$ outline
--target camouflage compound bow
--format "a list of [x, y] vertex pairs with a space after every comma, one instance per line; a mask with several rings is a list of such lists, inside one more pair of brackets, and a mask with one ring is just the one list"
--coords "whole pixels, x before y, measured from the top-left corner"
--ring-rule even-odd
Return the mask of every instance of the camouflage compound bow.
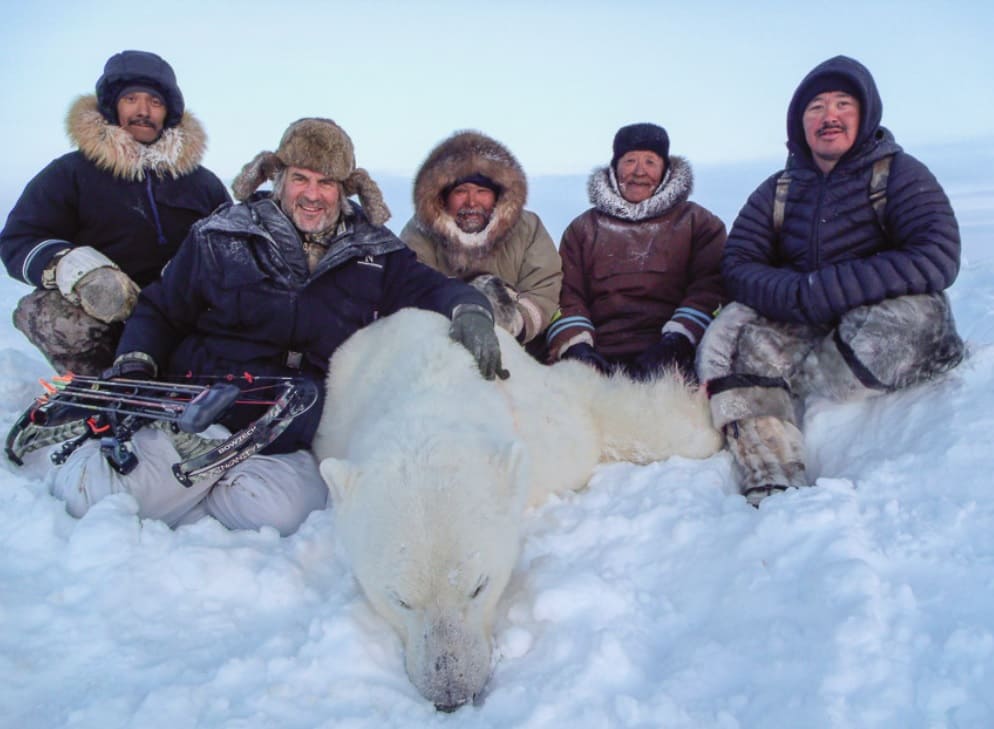
[[45, 391], [16, 421], [6, 438], [6, 454], [12, 462], [22, 466], [25, 454], [39, 448], [61, 443], [50, 455], [52, 462], [61, 465], [86, 439], [99, 438], [102, 452], [114, 469], [123, 474], [130, 472], [138, 461], [130, 443], [134, 433], [146, 425], [160, 423], [175, 433], [200, 434], [235, 406], [267, 406], [265, 412], [242, 429], [216, 441], [204, 440], [201, 453], [173, 465], [172, 470], [178, 481], [189, 488], [196, 479], [217, 476], [266, 447], [285, 431], [294, 418], [308, 410], [317, 401], [317, 386], [307, 379], [282, 377], [226, 376], [207, 386], [178, 382], [122, 379], [109, 380], [70, 374], [41, 381]]

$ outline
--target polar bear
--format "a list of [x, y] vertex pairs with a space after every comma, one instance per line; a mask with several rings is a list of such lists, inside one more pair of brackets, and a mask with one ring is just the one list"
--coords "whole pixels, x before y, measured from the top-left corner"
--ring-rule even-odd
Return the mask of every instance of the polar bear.
[[448, 337], [449, 320], [435, 313], [409, 308], [377, 322], [354, 334], [331, 358], [325, 406], [313, 449], [332, 495], [336, 527], [356, 578], [375, 610], [396, 628], [404, 644], [406, 670], [414, 686], [440, 709], [451, 710], [474, 698], [485, 686], [492, 668], [492, 627], [497, 605], [518, 557], [523, 511], [554, 493], [584, 487], [597, 463], [616, 460], [644, 463], [677, 455], [703, 459], [721, 449], [721, 438], [711, 425], [706, 397], [671, 374], [646, 384], [618, 376], [608, 379], [584, 364], [566, 361], [549, 367], [535, 362], [509, 334], [497, 329], [508, 380], [484, 381], [470, 353]]

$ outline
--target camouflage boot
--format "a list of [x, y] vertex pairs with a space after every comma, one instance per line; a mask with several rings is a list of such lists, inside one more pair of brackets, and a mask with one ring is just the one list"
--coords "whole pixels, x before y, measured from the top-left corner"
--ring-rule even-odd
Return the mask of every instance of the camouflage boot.
[[800, 430], [792, 423], [770, 416], [760, 416], [729, 422], [724, 429], [728, 446], [741, 473], [741, 492], [752, 506], [757, 506], [767, 496], [794, 487], [810, 486], [805, 470], [803, 437]]
[[41, 289], [32, 292], [19, 301], [13, 314], [13, 323], [45, 356], [59, 374], [72, 372], [76, 374], [98, 376], [113, 363], [117, 343], [123, 330], [123, 323], [106, 324], [86, 314], [80, 307], [69, 302], [56, 290]]

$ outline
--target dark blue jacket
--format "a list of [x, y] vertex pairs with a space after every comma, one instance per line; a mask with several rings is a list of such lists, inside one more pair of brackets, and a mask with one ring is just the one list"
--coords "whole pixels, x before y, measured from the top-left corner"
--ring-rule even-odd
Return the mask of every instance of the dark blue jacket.
[[[904, 295], [940, 292], [952, 284], [959, 270], [960, 242], [958, 226], [948, 198], [930, 171], [918, 160], [903, 152], [888, 130], [880, 126], [882, 107], [877, 89], [867, 69], [854, 60], [839, 55], [815, 68], [800, 84], [788, 109], [788, 169], [791, 178], [781, 235], [775, 235], [772, 221], [777, 173], [763, 182], [747, 201], [731, 229], [722, 260], [722, 273], [730, 296], [775, 320], [833, 326], [841, 315], [856, 307]], [[819, 75], [841, 74], [857, 88], [860, 104], [860, 126], [854, 145], [826, 176], [816, 165], [804, 137], [802, 121], [805, 88]], [[873, 162], [887, 155], [893, 155], [887, 189], [884, 229], [879, 226], [868, 196]]]
[[[160, 281], [144, 289], [118, 346], [118, 354], [139, 351], [152, 355], [164, 373], [204, 375], [303, 375], [317, 383], [322, 394], [330, 355], [356, 330], [404, 307], [424, 308], [450, 316], [458, 304], [476, 304], [491, 310], [486, 297], [464, 283], [448, 277], [418, 262], [414, 254], [386, 228], [370, 225], [360, 207], [352, 202], [353, 214], [346, 218], [346, 230], [336, 237], [313, 273], [309, 273], [299, 234], [274, 201], [262, 193], [246, 203], [225, 207], [195, 225]], [[288, 430], [268, 452], [283, 452], [309, 447], [322, 409], [320, 402]], [[242, 407], [223, 422], [236, 430], [260, 413]], [[287, 365], [289, 351], [303, 354], [299, 368]]]
[[98, 166], [77, 150], [54, 160], [29, 182], [10, 214], [0, 236], [0, 254], [10, 276], [37, 287], [41, 286], [41, 273], [56, 252], [72, 247], [90, 246], [104, 253], [141, 287], [157, 278], [164, 265], [174, 254], [194, 223], [230, 199], [222, 183], [212, 172], [201, 166], [180, 177], [150, 173], [142, 180], [126, 179]]

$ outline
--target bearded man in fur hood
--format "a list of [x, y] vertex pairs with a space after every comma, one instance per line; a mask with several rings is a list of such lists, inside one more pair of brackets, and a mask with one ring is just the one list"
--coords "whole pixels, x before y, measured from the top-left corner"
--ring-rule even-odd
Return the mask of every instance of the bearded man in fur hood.
[[157, 278], [164, 264], [174, 255], [193, 223], [230, 199], [222, 182], [200, 164], [206, 145], [206, 134], [197, 119], [187, 111], [171, 65], [153, 53], [129, 50], [111, 56], [96, 84], [96, 94], [82, 96], [71, 105], [66, 123], [69, 138], [78, 149], [53, 161], [30, 181], [15, 205], [0, 236], [0, 255], [11, 277], [37, 288], [20, 301], [14, 313], [14, 325], [43, 352], [56, 371], [95, 375], [110, 366], [123, 323], [134, 306], [139, 289]]
[[416, 254], [419, 260], [449, 276], [463, 279], [483, 292], [490, 299], [497, 323], [523, 343], [533, 342], [547, 327], [558, 306], [562, 274], [560, 258], [550, 236], [536, 214], [524, 209], [527, 195], [527, 179], [518, 161], [502, 144], [476, 131], [461, 131], [440, 143], [430, 154], [417, 173], [413, 189], [415, 213], [399, 236]]
[[925, 165], [903, 151], [882, 123], [882, 102], [870, 72], [856, 60], [839, 55], [816, 66], [798, 85], [787, 111], [788, 157], [785, 169], [770, 176], [750, 196], [733, 225], [722, 262], [723, 276], [734, 302], [725, 308], [706, 334], [698, 361], [700, 374], [707, 382], [714, 425], [722, 430], [737, 465], [743, 495], [754, 507], [767, 497], [791, 488], [810, 486], [799, 417], [808, 396], [840, 400], [880, 395], [927, 380], [957, 365], [965, 354], [944, 290], [955, 281], [960, 261], [960, 238], [954, 212], [942, 188]]
[[669, 138], [664, 127], [644, 122], [623, 127], [614, 135], [611, 165], [594, 170], [588, 181], [589, 198], [594, 207], [577, 217], [566, 229], [560, 247], [564, 274], [560, 316], [546, 333], [551, 359], [578, 359], [606, 373], [617, 370], [639, 379], [649, 379], [666, 368], [679, 368], [688, 380], [694, 379], [694, 351], [711, 319], [725, 300], [720, 271], [720, 259], [726, 236], [723, 222], [705, 208], [688, 200], [693, 188], [692, 168], [684, 158], [669, 155]]

